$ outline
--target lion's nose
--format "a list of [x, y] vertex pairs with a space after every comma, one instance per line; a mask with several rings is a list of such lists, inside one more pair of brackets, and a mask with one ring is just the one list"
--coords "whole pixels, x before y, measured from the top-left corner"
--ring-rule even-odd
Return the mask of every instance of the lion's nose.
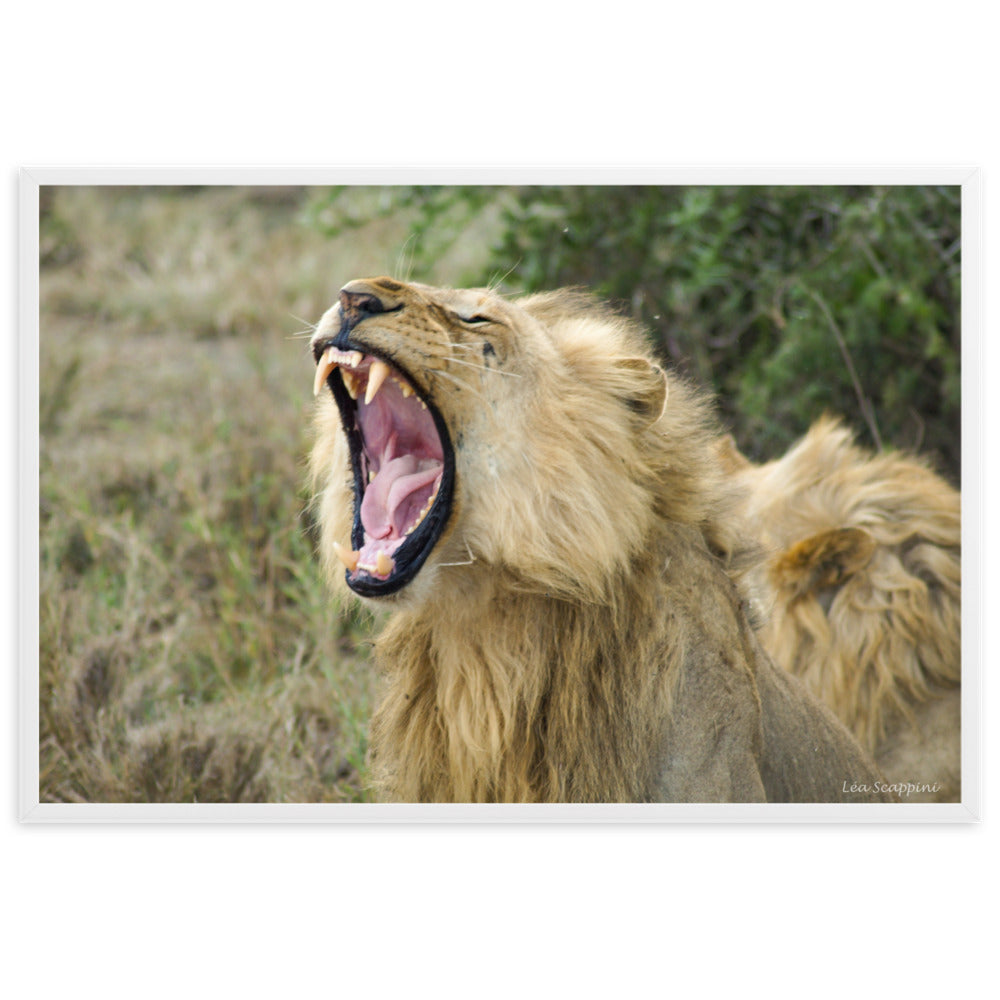
[[342, 290], [339, 295], [339, 299], [341, 312], [348, 326], [352, 327], [369, 315], [381, 313], [386, 311], [385, 305], [377, 295], [367, 292], [362, 292]]

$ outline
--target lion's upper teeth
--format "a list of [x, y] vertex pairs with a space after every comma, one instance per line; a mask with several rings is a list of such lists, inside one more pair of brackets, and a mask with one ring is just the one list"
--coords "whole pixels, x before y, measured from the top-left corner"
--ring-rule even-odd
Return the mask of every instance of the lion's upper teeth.
[[369, 373], [369, 378], [365, 396], [365, 403], [370, 404], [386, 379], [390, 372], [389, 366], [383, 361], [376, 359], [372, 364]]
[[358, 386], [356, 376], [346, 369], [341, 368], [341, 377], [348, 392], [352, 399], [356, 400], [358, 397]]
[[[361, 363], [364, 357], [363, 353], [359, 351], [344, 352], [334, 347], [327, 347], [317, 364], [317, 369], [314, 384], [314, 395], [317, 395], [331, 372], [340, 365], [345, 383], [350, 391], [350, 385], [345, 368], [357, 368]], [[356, 388], [352, 394], [352, 398], [357, 398]]]
[[314, 383], [314, 396], [319, 394], [322, 387], [329, 375], [337, 366], [338, 362], [331, 357], [331, 353], [332, 349], [328, 349], [323, 355], [317, 365], [316, 373]]

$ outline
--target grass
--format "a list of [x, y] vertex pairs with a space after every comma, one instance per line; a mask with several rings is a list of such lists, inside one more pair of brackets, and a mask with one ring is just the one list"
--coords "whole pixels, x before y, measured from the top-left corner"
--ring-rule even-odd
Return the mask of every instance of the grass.
[[40, 797], [43, 802], [337, 802], [366, 800], [366, 729], [376, 683], [367, 654], [373, 622], [365, 614], [335, 606], [318, 574], [303, 485], [310, 424], [312, 367], [303, 330], [317, 320], [349, 277], [393, 271], [407, 237], [406, 220], [384, 220], [339, 239], [325, 239], [300, 221], [309, 193], [298, 189], [205, 189], [65, 188], [43, 190], [41, 231], [40, 564]]

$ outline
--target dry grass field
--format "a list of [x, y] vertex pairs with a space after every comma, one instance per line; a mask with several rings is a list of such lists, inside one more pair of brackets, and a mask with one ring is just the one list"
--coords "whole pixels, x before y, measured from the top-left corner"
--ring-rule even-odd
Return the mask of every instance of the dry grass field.
[[[364, 651], [373, 622], [357, 611], [335, 607], [318, 574], [302, 481], [310, 436], [313, 364], [307, 350], [307, 332], [349, 277], [405, 270], [406, 219], [387, 220], [329, 241], [301, 221], [311, 192], [296, 188], [61, 188], [42, 190], [40, 366], [40, 797], [43, 802], [337, 802], [366, 800], [365, 735], [375, 681]], [[457, 281], [444, 260], [437, 281]]]

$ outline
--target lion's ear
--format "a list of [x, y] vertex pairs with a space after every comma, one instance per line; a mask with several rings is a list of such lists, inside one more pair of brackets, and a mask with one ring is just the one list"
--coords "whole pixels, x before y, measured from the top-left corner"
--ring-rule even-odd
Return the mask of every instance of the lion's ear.
[[656, 365], [641, 357], [618, 358], [614, 365], [617, 374], [621, 375], [625, 384], [622, 393], [623, 400], [630, 409], [640, 415], [650, 424], [656, 422], [662, 415], [666, 407], [669, 390], [665, 372]]
[[793, 590], [798, 596], [839, 585], [866, 566], [875, 549], [875, 539], [862, 528], [846, 528], [821, 532], [795, 544], [776, 560], [772, 568], [777, 583]]

